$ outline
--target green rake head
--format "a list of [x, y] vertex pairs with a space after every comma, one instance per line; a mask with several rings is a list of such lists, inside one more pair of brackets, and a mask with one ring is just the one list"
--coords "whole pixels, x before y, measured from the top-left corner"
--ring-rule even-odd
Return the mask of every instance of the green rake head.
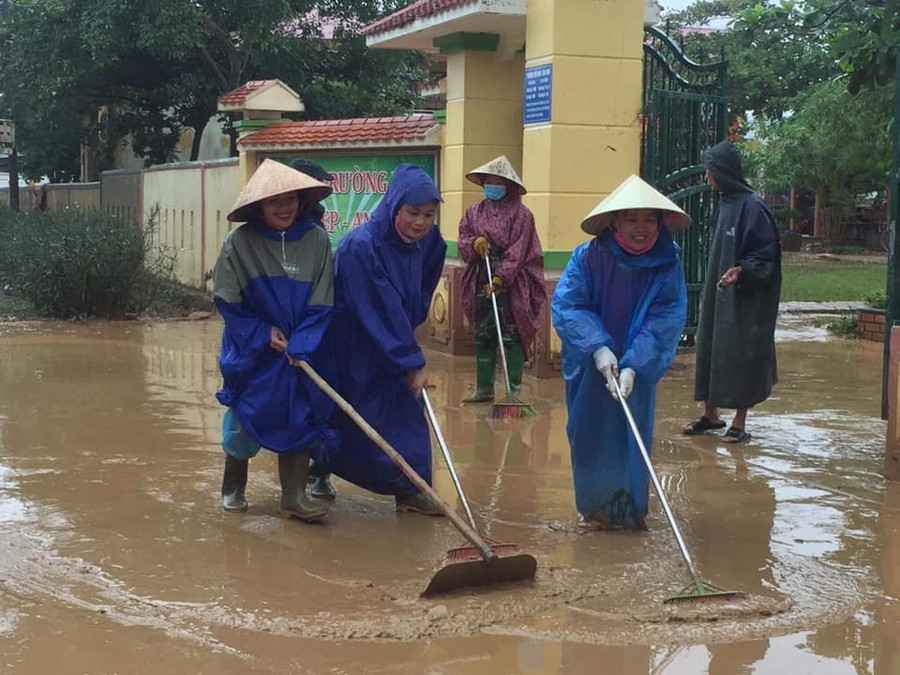
[[737, 591], [731, 591], [721, 588], [703, 580], [698, 576], [694, 576], [689, 584], [682, 589], [675, 595], [665, 599], [665, 604], [684, 604], [698, 602], [723, 601], [742, 599], [745, 597], [744, 593]]

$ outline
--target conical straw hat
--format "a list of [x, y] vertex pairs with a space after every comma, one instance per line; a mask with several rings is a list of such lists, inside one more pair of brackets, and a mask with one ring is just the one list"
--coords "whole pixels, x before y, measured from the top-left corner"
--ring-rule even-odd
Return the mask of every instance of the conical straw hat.
[[525, 195], [527, 191], [520, 178], [505, 155], [502, 155], [473, 170], [466, 174], [466, 178], [470, 181], [478, 185], [483, 185], [484, 178], [489, 175], [503, 178], [513, 183], [518, 187], [520, 195]]
[[691, 225], [691, 218], [674, 203], [636, 175], [631, 175], [589, 213], [581, 223], [581, 229], [595, 236], [611, 225], [613, 213], [624, 210], [646, 208], [664, 211], [663, 222], [671, 233], [682, 230]]
[[303, 191], [317, 202], [331, 194], [332, 190], [330, 186], [272, 159], [266, 159], [256, 170], [237, 198], [227, 218], [230, 222], [245, 222], [257, 214], [252, 206], [262, 200], [282, 194], [298, 191]]

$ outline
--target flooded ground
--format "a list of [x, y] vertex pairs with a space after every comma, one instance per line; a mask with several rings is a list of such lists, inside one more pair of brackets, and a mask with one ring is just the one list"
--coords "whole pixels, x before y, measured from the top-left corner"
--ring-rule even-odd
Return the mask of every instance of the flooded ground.
[[[900, 485], [886, 485], [881, 476], [885, 424], [879, 419], [882, 345], [833, 339], [801, 317], [786, 316], [778, 331], [781, 382], [774, 397], [750, 415], [748, 446], [726, 446], [713, 437], [680, 437], [680, 425], [698, 414], [692, 394], [693, 357], [684, 354], [659, 388], [654, 460], [702, 575], [723, 587], [743, 590], [759, 602], [755, 609], [704, 608], [699, 614], [668, 615], [660, 602], [687, 582], [685, 568], [655, 499], [647, 534], [579, 533], [575, 525], [562, 382], [528, 380], [521, 396], [540, 411], [533, 421], [495, 422], [486, 419], [488, 408], [458, 406], [474, 379], [474, 360], [431, 355], [433, 400], [479, 521], [494, 539], [517, 543], [540, 561], [535, 585], [424, 600], [417, 597], [448, 550], [462, 541], [446, 520], [394, 514], [392, 501], [335, 481], [340, 495], [326, 523], [312, 526], [279, 518], [275, 457], [265, 452], [251, 462], [247, 514], [224, 514], [219, 505], [222, 457], [218, 436], [223, 409], [215, 403], [220, 323], [0, 324], [0, 670], [18, 673], [522, 673], [811, 673], [900, 673]], [[436, 484], [443, 497], [456, 504], [449, 476], [436, 454]]]

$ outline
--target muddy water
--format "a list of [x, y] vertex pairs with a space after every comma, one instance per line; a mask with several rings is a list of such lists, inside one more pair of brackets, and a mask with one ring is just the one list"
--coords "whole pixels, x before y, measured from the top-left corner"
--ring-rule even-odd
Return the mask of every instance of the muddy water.
[[[900, 673], [900, 485], [885, 485], [880, 476], [885, 426], [879, 419], [881, 346], [832, 339], [803, 319], [786, 317], [779, 329], [781, 380], [775, 397], [750, 414], [751, 444], [738, 447], [677, 435], [682, 422], [697, 415], [692, 393], [692, 356], [681, 356], [659, 390], [654, 458], [695, 560], [706, 578], [749, 595], [747, 603], [665, 612], [659, 602], [688, 581], [678, 551], [655, 502], [647, 534], [579, 533], [575, 526], [561, 381], [528, 381], [521, 397], [534, 403], [541, 415], [530, 422], [492, 422], [484, 408], [457, 405], [475, 378], [471, 361], [432, 355], [431, 395], [479, 521], [494, 539], [516, 542], [540, 559], [536, 584], [422, 601], [417, 597], [446, 551], [461, 541], [446, 521], [393, 513], [392, 502], [336, 480], [340, 496], [326, 524], [311, 526], [279, 518], [275, 457], [265, 452], [251, 463], [248, 514], [223, 514], [218, 503], [221, 468], [216, 360], [220, 323], [0, 324], [0, 670], [11, 672], [425, 673]], [[450, 478], [436, 457], [436, 487], [455, 504]]]

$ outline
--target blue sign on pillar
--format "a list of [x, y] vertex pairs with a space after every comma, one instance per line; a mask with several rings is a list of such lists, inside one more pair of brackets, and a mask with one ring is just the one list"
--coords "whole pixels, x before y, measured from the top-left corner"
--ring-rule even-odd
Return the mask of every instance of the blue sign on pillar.
[[524, 124], [546, 123], [551, 121], [552, 93], [552, 64], [539, 65], [541, 66], [526, 67], [525, 71], [524, 92]]

